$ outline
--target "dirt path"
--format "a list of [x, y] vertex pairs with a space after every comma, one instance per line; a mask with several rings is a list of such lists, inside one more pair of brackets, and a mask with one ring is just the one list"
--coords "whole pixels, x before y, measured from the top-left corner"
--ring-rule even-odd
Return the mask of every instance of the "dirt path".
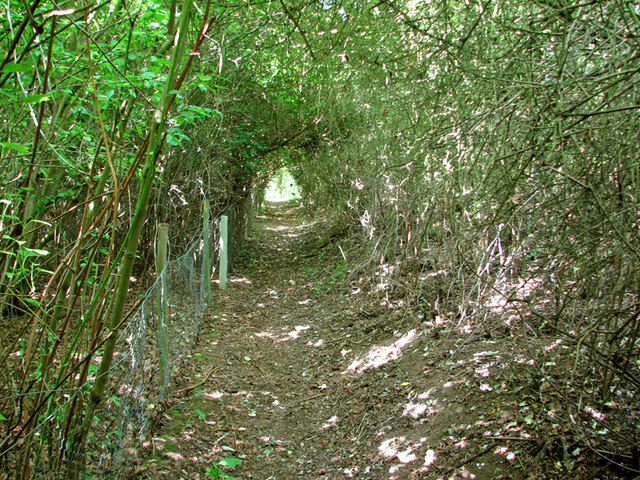
[[520, 424], [508, 395], [508, 375], [496, 367], [509, 339], [470, 342], [450, 351], [451, 339], [443, 340], [436, 325], [426, 325], [425, 319], [380, 305], [354, 288], [347, 292], [344, 283], [347, 268], [338, 244], [320, 240], [317, 227], [304, 224], [293, 207], [270, 205], [260, 221], [258, 238], [250, 243], [247, 259], [236, 265], [228, 289], [202, 328], [198, 344], [181, 383], [178, 399], [169, 407], [154, 434], [150, 456], [140, 468], [142, 478], [192, 479], [217, 477], [208, 469], [223, 458], [243, 458], [241, 465], [222, 469], [237, 479], [280, 480], [293, 479], [524, 478], [522, 469], [516, 470], [518, 457], [527, 449], [529, 440], [518, 433]]

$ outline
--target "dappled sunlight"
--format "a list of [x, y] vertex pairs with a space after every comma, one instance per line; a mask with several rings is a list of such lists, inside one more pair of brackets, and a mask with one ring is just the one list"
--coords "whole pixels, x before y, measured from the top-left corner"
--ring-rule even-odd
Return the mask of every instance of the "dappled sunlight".
[[359, 473], [359, 469], [356, 465], [356, 467], [349, 468], [344, 470], [343, 473], [349, 478], [354, 478], [355, 474]]
[[406, 437], [393, 437], [382, 442], [378, 449], [382, 456], [389, 459], [396, 457], [403, 463], [407, 463], [416, 459], [415, 455], [410, 454], [411, 449], [407, 449], [401, 452], [400, 449], [406, 441]]
[[[490, 361], [486, 362], [487, 358], [485, 357], [494, 357], [499, 361], [501, 357], [497, 351], [485, 350], [486, 351], [478, 352], [473, 354], [473, 363], [480, 364], [474, 370], [475, 376], [479, 378], [489, 378], [491, 374], [491, 369], [499, 364], [497, 361]], [[480, 386], [480, 390], [484, 392], [490, 391], [493, 389], [490, 385], [482, 384]]]
[[330, 418], [323, 424], [322, 429], [325, 430], [332, 427], [337, 425], [339, 420], [339, 418], [335, 415]]
[[496, 364], [496, 362], [490, 362], [492, 363], [485, 364], [477, 368], [476, 367], [475, 374], [478, 376], [485, 377], [489, 377], [490, 373], [490, 368]]
[[224, 392], [216, 391], [212, 391], [214, 392], [204, 393], [201, 395], [205, 398], [216, 400], [217, 400], [221, 399], [225, 394]]
[[388, 346], [375, 346], [368, 352], [364, 358], [358, 359], [352, 362], [348, 368], [342, 374], [352, 372], [361, 373], [366, 370], [372, 368], [378, 368], [392, 361], [399, 359], [402, 354], [402, 349], [412, 343], [417, 337], [416, 329], [412, 329], [392, 344]]
[[[323, 310], [325, 300], [321, 295], [311, 296], [317, 282], [294, 276], [287, 263], [278, 279], [253, 278], [253, 283], [240, 275], [235, 279], [241, 295], [240, 313], [218, 314], [215, 318], [242, 323], [242, 341], [249, 339], [243, 354], [233, 354], [227, 362], [230, 368], [237, 368], [250, 379], [241, 386], [234, 383], [228, 387], [216, 380], [199, 395], [203, 402], [195, 413], [217, 430], [221, 425], [218, 408], [241, 426], [237, 433], [241, 439], [226, 450], [216, 450], [218, 456], [229, 456], [250, 446], [259, 450], [259, 455], [276, 459], [296, 457], [296, 462], [308, 464], [304, 477], [321, 478], [329, 472], [344, 478], [367, 478], [373, 474], [391, 480], [427, 477], [451, 467], [452, 460], [493, 453], [497, 443], [493, 440], [503, 437], [523, 438], [523, 422], [516, 414], [486, 403], [492, 390], [501, 390], [500, 381], [492, 381], [502, 367], [500, 343], [477, 334], [488, 324], [475, 312], [467, 314], [463, 307], [439, 304], [443, 299], [436, 299], [432, 311], [418, 310], [409, 299], [390, 296], [375, 303], [387, 310], [409, 310], [419, 321], [421, 327], [401, 327], [374, 342], [363, 339], [350, 328], [367, 327], [368, 309], [358, 325], [327, 331], [315, 321], [328, 315]], [[347, 455], [341, 451], [330, 452], [332, 468], [315, 463], [326, 444], [314, 444], [316, 438], [329, 439], [337, 446], [336, 438], [345, 436], [350, 442], [368, 444], [368, 456]], [[355, 415], [344, 407], [361, 394], [369, 397], [375, 389], [385, 401], [374, 402], [376, 412], [357, 410]], [[436, 332], [451, 332], [457, 343], [447, 352], [432, 342], [422, 343], [422, 335], [429, 335], [428, 326]], [[290, 430], [297, 421], [304, 441], [299, 450], [280, 430], [269, 429], [281, 419]], [[387, 283], [398, 271], [383, 257], [378, 257], [374, 284]], [[486, 464], [473, 461], [473, 465], [456, 468], [442, 478], [484, 478], [478, 471]], [[346, 388], [347, 393], [359, 392], [344, 403], [336, 397], [336, 376], [354, 373]], [[495, 454], [502, 464], [517, 457], [510, 445]], [[336, 317], [350, 319], [354, 309], [340, 301], [342, 310], [336, 309]], [[290, 230], [275, 227], [268, 236], [284, 239]], [[337, 362], [340, 368], [325, 376], [324, 368]], [[441, 358], [452, 370], [449, 375], [442, 372]], [[263, 379], [274, 389], [274, 395], [264, 390]], [[352, 293], [369, 292], [368, 288], [351, 287]], [[525, 423], [530, 423], [534, 410], [528, 409]], [[333, 360], [325, 360], [327, 352], [331, 352]], [[404, 369], [409, 364], [416, 369], [409, 372]], [[261, 355], [271, 348], [273, 356]], [[277, 243], [284, 252], [288, 245]], [[286, 255], [270, 250], [269, 254]], [[403, 426], [396, 429], [394, 421]], [[199, 417], [191, 415], [201, 425]], [[493, 428], [497, 418], [499, 428]], [[276, 369], [282, 377], [274, 376]]]
[[423, 393], [418, 395], [417, 398], [421, 400], [426, 400], [431, 398], [432, 397], [432, 393], [436, 390], [436, 387], [433, 387], [427, 391]]
[[371, 221], [372, 217], [368, 210], [364, 210], [366, 211], [360, 217], [360, 221], [361, 225], [365, 231], [366, 232], [368, 233], [368, 238], [371, 240], [373, 237], [376, 228], [371, 225]]
[[424, 464], [426, 468], [432, 465], [436, 461], [437, 457], [434, 450], [430, 449], [426, 452]]
[[545, 346], [545, 351], [550, 352], [554, 350], [564, 343], [562, 339], [557, 339], [555, 342], [550, 345], [546, 347]]
[[605, 415], [592, 407], [588, 406], [583, 410], [588, 413], [595, 419], [599, 421], [604, 421], [605, 419]]
[[420, 281], [423, 281], [437, 277], [437, 276], [442, 275], [447, 276], [448, 272], [445, 270], [443, 270], [442, 269], [435, 272], [428, 273], [424, 274], [422, 274], [418, 277]]
[[[278, 333], [268, 330], [256, 333], [255, 336], [262, 338], [268, 338], [277, 342], [282, 342], [297, 339], [299, 338], [301, 333], [311, 328], [310, 325], [300, 325], [294, 327], [293, 330], [290, 330], [283, 333]], [[281, 330], [287, 330], [285, 327]]]
[[461, 439], [456, 442], [452, 443], [455, 448], [460, 448], [460, 449], [468, 447], [469, 444], [467, 443], [469, 442], [468, 437], [462, 437]]
[[403, 412], [402, 416], [409, 416], [416, 419], [422, 416], [426, 413], [428, 406], [425, 404], [408, 403], [410, 404], [405, 405], [405, 408]]
[[246, 278], [231, 277], [228, 281], [231, 283], [237, 283], [252, 284], [252, 281]]
[[[440, 328], [444, 327], [448, 324], [446, 316], [442, 314], [437, 314], [434, 318], [433, 320], [429, 320], [424, 322], [424, 325], [428, 327], [435, 328]], [[424, 318], [424, 316], [418, 314], [418, 318]]]
[[515, 460], [516, 456], [515, 452], [511, 451], [509, 447], [503, 446], [498, 446], [494, 452], [494, 454], [498, 455], [503, 456], [508, 460], [511, 461]]
[[381, 259], [381, 264], [378, 269], [374, 275], [380, 279], [376, 286], [374, 292], [381, 292], [387, 290], [389, 286], [390, 279], [396, 269], [395, 266], [384, 263], [384, 255]]
[[436, 414], [441, 410], [434, 407], [439, 403], [437, 399], [429, 398], [429, 393], [427, 392], [418, 396], [415, 400], [423, 400], [421, 401], [410, 401], [405, 406], [402, 415], [404, 417], [410, 417], [415, 419]]
[[390, 466], [389, 471], [390, 475], [395, 475], [405, 466], [418, 460], [417, 450], [423, 446], [427, 439], [423, 437], [418, 441], [411, 441], [402, 435], [401, 437], [393, 437], [383, 441], [378, 448], [380, 455], [388, 461], [397, 460], [398, 463]]
[[164, 452], [164, 455], [172, 460], [177, 462], [183, 460], [184, 458], [182, 455], [176, 452]]
[[[545, 283], [543, 279], [539, 278], [519, 278], [517, 281], [504, 283], [500, 288], [500, 291], [497, 290], [485, 299], [483, 306], [498, 313], [503, 313], [508, 310], [509, 298], [516, 296], [519, 298], [528, 299], [534, 294], [535, 290], [541, 287]], [[541, 304], [548, 303], [548, 299], [544, 300], [538, 299]]]
[[299, 338], [301, 332], [303, 332], [311, 328], [310, 327], [309, 325], [305, 325], [307, 326], [297, 326], [293, 328], [295, 329], [286, 334], [288, 335], [280, 341], [282, 341]]
[[474, 326], [472, 323], [468, 323], [460, 328], [459, 329], [460, 332], [467, 335], [471, 335], [474, 331]]
[[442, 386], [444, 388], [451, 388], [457, 385], [461, 385], [465, 383], [465, 379], [463, 378], [462, 378], [455, 381], [449, 381], [445, 382]]
[[282, 232], [287, 231], [286, 236], [290, 238], [295, 238], [301, 235], [301, 232], [295, 233], [294, 234], [294, 230], [302, 230], [305, 226], [292, 227], [281, 225], [276, 226], [278, 227], [270, 227], [264, 226], [263, 229], [265, 230], [277, 232]]
[[[431, 310], [419, 310], [410, 299], [390, 295], [375, 303], [387, 310], [410, 310], [421, 326], [401, 327], [374, 342], [353, 332], [372, 323], [366, 309], [359, 323], [328, 331], [315, 321], [328, 316], [323, 310], [325, 299], [317, 293], [313, 298], [309, 292], [316, 291], [317, 282], [295, 276], [287, 263], [279, 279], [261, 278], [250, 281], [240, 275], [234, 280], [243, 293], [240, 312], [215, 317], [242, 323], [242, 338], [249, 350], [227, 361], [230, 368], [238, 367], [249, 379], [238, 392], [236, 382], [228, 388], [217, 380], [200, 397], [204, 402], [199, 407], [213, 420], [212, 428], [220, 428], [221, 421], [213, 409], [220, 409], [252, 436], [237, 430], [242, 442], [231, 445], [240, 452], [249, 445], [256, 445], [261, 455], [275, 459], [282, 455], [309, 465], [304, 473], [311, 478], [321, 478], [329, 472], [344, 478], [367, 478], [373, 474], [391, 480], [429, 477], [451, 468], [442, 478], [484, 478], [489, 469], [482, 463], [518, 461], [522, 451], [510, 444], [499, 449], [497, 439], [510, 438], [527, 440], [524, 431], [536, 419], [533, 407], [489, 404], [493, 391], [507, 391], [507, 385], [500, 376], [505, 355], [499, 337], [485, 337], [481, 332], [494, 326], [469, 306], [461, 307], [436, 298]], [[369, 444], [367, 457], [330, 451], [332, 468], [314, 466], [325, 444], [315, 444], [315, 438], [330, 439], [337, 446], [336, 438], [347, 434], [350, 442]], [[377, 401], [372, 405], [376, 412], [357, 410], [354, 415], [343, 407], [361, 395], [371, 398], [373, 389], [388, 401]], [[270, 425], [281, 420], [291, 429], [294, 421], [305, 431], [300, 450], [283, 435], [282, 430], [270, 430]], [[396, 273], [393, 263], [379, 256], [372, 284], [387, 284]], [[349, 393], [358, 392], [344, 403], [336, 397], [336, 376], [354, 373], [345, 389]], [[441, 340], [448, 331], [455, 342], [446, 350], [437, 342], [420, 341], [432, 331]], [[340, 300], [342, 310], [336, 309], [336, 317], [350, 319], [354, 309]], [[285, 238], [291, 230], [275, 227], [270, 234], [273, 238]], [[519, 318], [505, 315], [499, 320], [519, 326]], [[266, 379], [276, 389], [272, 395], [258, 382]], [[337, 362], [340, 368], [325, 376], [324, 368]], [[542, 352], [558, 349], [561, 344], [541, 345]], [[472, 457], [473, 463], [452, 468], [452, 464]], [[420, 277], [427, 282], [438, 274], [441, 281], [445, 271]], [[368, 288], [350, 287], [351, 293], [370, 292]], [[260, 359], [251, 359], [246, 353], [261, 351]], [[234, 450], [220, 450], [218, 454], [229, 456]], [[585, 410], [598, 422], [597, 411]], [[261, 354], [273, 349], [273, 357]], [[327, 352], [331, 352], [333, 360], [325, 360]], [[277, 243], [284, 252], [288, 245]], [[283, 377], [273, 376], [276, 369]], [[286, 255], [270, 250], [269, 254]], [[510, 360], [520, 358], [516, 352]]]
[[522, 364], [529, 365], [527, 366], [532, 366], [536, 363], [534, 359], [532, 359], [528, 358], [521, 354], [516, 356], [516, 362]]
[[495, 294], [488, 296], [483, 305], [489, 309], [492, 309], [499, 312], [503, 312], [508, 303], [508, 297], [500, 293], [495, 293]]

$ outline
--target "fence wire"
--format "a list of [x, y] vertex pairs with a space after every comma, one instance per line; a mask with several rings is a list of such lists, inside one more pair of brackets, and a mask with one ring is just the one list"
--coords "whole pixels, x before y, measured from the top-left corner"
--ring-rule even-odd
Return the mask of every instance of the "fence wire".
[[[200, 324], [208, 308], [207, 282], [211, 281], [211, 272], [206, 272], [204, 259], [205, 251], [204, 232], [200, 232], [181, 257], [168, 262], [156, 282], [148, 291], [138, 311], [122, 332], [117, 343], [117, 359], [110, 374], [110, 391], [104, 402], [103, 417], [96, 421], [97, 427], [92, 432], [96, 437], [88, 443], [95, 447], [94, 462], [90, 462], [93, 477], [114, 479], [127, 478], [134, 474], [141, 461], [141, 451], [150, 445], [148, 435], [153, 420], [162, 410], [163, 403], [168, 399], [180, 371], [196, 340]], [[214, 259], [219, 245], [219, 220], [215, 219], [209, 226], [211, 252], [210, 258]]]
[[[30, 393], [49, 402], [50, 406], [23, 434], [21, 442], [14, 442], [0, 449], [0, 480], [12, 478], [54, 479], [75, 478], [125, 479], [134, 476], [145, 455], [144, 449], [151, 445], [149, 436], [153, 421], [163, 410], [163, 406], [170, 397], [184, 363], [197, 339], [198, 329], [209, 306], [211, 277], [219, 248], [219, 218], [208, 224], [210, 271], [205, 268], [205, 229], [201, 230], [191, 241], [182, 256], [168, 262], [156, 281], [146, 293], [139, 307], [123, 328], [117, 340], [112, 365], [108, 373], [108, 392], [94, 418], [88, 437], [83, 439], [74, 434], [77, 423], [69, 419], [82, 419], [84, 406], [95, 378], [96, 363], [90, 363], [88, 380], [79, 388]], [[33, 455], [25, 456], [22, 452], [26, 443], [31, 444]]]

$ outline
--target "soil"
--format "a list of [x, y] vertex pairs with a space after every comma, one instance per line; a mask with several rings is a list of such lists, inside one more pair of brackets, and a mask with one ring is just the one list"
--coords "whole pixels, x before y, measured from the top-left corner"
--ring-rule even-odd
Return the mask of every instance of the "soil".
[[[518, 326], [477, 329], [412, 309], [366, 289], [351, 273], [351, 251], [340, 243], [340, 233], [326, 229], [326, 223], [306, 220], [294, 204], [267, 204], [242, 258], [235, 262], [227, 291], [218, 293], [218, 300], [200, 331], [199, 342], [178, 385], [173, 403], [167, 407], [154, 431], [147, 457], [139, 467], [139, 479], [192, 479], [219, 478], [220, 472], [239, 480], [334, 479], [494, 479], [563, 478], [567, 461], [575, 461], [572, 478], [589, 478], [565, 447], [562, 465], [553, 444], [535, 434], [542, 421], [518, 373], [518, 366], [533, 360], [517, 346]], [[222, 459], [241, 459], [238, 465], [218, 465]], [[548, 428], [564, 428], [551, 422]]]

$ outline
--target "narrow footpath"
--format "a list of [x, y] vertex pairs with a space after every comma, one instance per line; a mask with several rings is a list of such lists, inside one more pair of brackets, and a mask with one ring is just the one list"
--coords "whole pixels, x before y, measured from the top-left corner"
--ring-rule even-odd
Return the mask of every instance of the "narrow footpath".
[[243, 463], [219, 468], [237, 480], [338, 479], [480, 478], [526, 478], [514, 461], [526, 447], [527, 441], [517, 441], [515, 413], [509, 408], [508, 384], [495, 369], [504, 346], [476, 344], [460, 345], [454, 356], [436, 328], [425, 327], [425, 318], [393, 310], [358, 290], [357, 282], [346, 285], [349, 268], [340, 242], [331, 240], [321, 226], [302, 219], [293, 204], [268, 204], [256, 227], [256, 237], [249, 242], [244, 257], [233, 266], [228, 291], [218, 294], [218, 301], [201, 327], [198, 344], [181, 377], [176, 396], [155, 427], [147, 458], [139, 466], [138, 479], [195, 479], [218, 478], [214, 466], [223, 458], [240, 458]]

